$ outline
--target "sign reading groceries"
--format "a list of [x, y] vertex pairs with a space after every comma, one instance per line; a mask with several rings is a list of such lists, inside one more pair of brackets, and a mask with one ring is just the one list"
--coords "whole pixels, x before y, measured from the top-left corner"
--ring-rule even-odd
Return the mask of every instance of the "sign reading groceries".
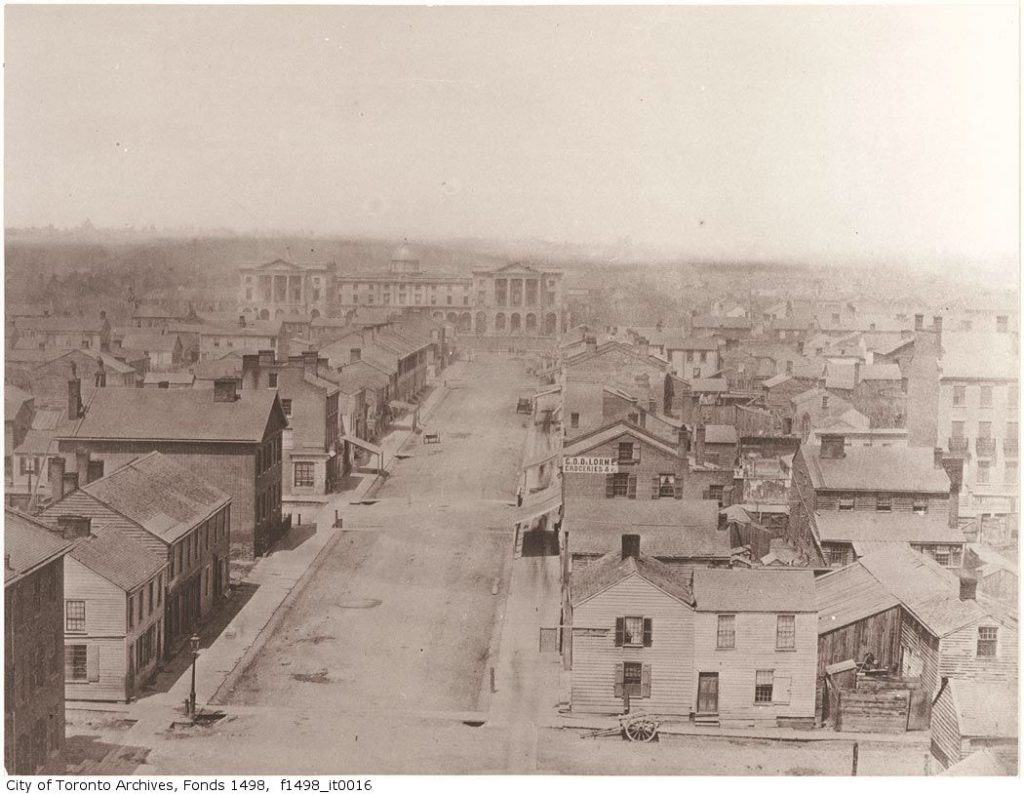
[[619, 471], [617, 459], [609, 457], [574, 456], [563, 458], [563, 473], [613, 474]]

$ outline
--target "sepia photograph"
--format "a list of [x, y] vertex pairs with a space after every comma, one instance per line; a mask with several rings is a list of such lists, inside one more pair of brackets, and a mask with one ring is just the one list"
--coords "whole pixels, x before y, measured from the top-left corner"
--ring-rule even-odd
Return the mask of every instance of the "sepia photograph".
[[9, 792], [76, 791], [33, 781], [196, 779], [230, 792], [385, 792], [375, 776], [535, 776], [542, 790], [565, 790], [542, 776], [657, 777], [1017, 777], [1019, 740], [1020, 4], [949, 3], [889, 5], [49, 5], [4, 5], [4, 764]]

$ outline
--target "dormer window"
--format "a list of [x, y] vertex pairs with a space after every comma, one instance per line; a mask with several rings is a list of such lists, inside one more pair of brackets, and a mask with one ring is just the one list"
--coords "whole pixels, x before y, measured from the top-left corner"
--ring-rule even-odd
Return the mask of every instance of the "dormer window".
[[634, 444], [631, 442], [620, 442], [618, 445], [618, 462], [632, 462], [634, 458]]

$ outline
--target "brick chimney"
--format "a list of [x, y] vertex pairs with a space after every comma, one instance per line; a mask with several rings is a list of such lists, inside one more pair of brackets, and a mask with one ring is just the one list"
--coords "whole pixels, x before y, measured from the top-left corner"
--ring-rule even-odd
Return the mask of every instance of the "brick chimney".
[[641, 537], [637, 534], [623, 534], [621, 537], [621, 559], [625, 560], [631, 557], [635, 559], [640, 556], [640, 547]]
[[71, 420], [81, 417], [83, 413], [83, 407], [81, 393], [81, 381], [77, 374], [77, 366], [72, 362], [71, 367], [71, 376], [68, 382], [68, 390], [67, 413], [68, 419]]
[[823, 434], [821, 437], [821, 443], [819, 455], [820, 459], [839, 459], [845, 457], [845, 436], [838, 434]]
[[66, 462], [63, 457], [57, 455], [48, 459], [48, 478], [50, 485], [51, 497], [54, 502], [60, 501], [64, 495], [64, 478]]
[[91, 536], [91, 518], [82, 516], [67, 515], [57, 517], [57, 523], [63, 537], [67, 540], [72, 540]]
[[88, 448], [79, 448], [75, 450], [76, 470], [78, 476], [79, 487], [89, 484], [89, 465], [91, 457]]
[[678, 440], [677, 444], [678, 454], [685, 460], [688, 456], [690, 451], [691, 441], [689, 428], [684, 424], [678, 429]]
[[276, 354], [274, 350], [258, 350], [258, 362], [260, 367], [273, 366], [276, 362]]
[[62, 479], [62, 493], [64, 497], [78, 489], [79, 477], [77, 472], [64, 472]]
[[301, 352], [301, 357], [304, 373], [313, 376], [318, 376], [320, 360], [318, 351], [312, 350], [307, 350]]
[[973, 574], [965, 570], [958, 571], [959, 585], [959, 599], [962, 601], [971, 601], [976, 600], [977, 592], [977, 579]]
[[964, 459], [957, 457], [943, 457], [942, 464], [950, 481], [950, 492], [948, 514], [948, 527], [953, 528], [959, 527], [959, 502], [963, 479], [963, 473]]
[[705, 461], [705, 448], [706, 430], [705, 425], [702, 423], [695, 428], [695, 463], [699, 466], [703, 466]]
[[217, 403], [238, 401], [239, 396], [237, 390], [237, 382], [235, 378], [231, 377], [221, 377], [214, 380], [214, 402]]
[[244, 388], [255, 387], [260, 364], [258, 354], [250, 353], [242, 355], [241, 379]]

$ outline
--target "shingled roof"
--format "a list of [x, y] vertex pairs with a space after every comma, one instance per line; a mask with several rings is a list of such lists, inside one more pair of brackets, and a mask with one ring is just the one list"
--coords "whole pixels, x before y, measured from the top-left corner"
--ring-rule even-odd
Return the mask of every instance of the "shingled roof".
[[233, 442], [255, 443], [262, 440], [273, 412], [281, 411], [276, 391], [266, 390], [242, 391], [237, 401], [215, 402], [211, 389], [97, 389], [87, 407], [86, 413], [75, 429], [61, 438], [176, 441]]
[[693, 586], [697, 611], [724, 612], [817, 612], [817, 606], [813, 572], [809, 570], [695, 568], [693, 572]]
[[944, 469], [935, 468], [933, 450], [929, 448], [865, 447], [846, 446], [843, 458], [821, 458], [820, 447], [804, 446], [802, 450], [814, 488], [824, 490], [936, 493], [948, 493], [950, 488], [949, 478]]
[[70, 552], [70, 556], [126, 592], [131, 592], [160, 572], [166, 565], [166, 556], [147, 549], [142, 543], [110, 526], [92, 528], [92, 536], [78, 542]]
[[4, 538], [5, 562], [4, 579], [5, 587], [27, 575], [43, 565], [64, 554], [69, 550], [72, 544], [44, 525], [17, 510], [5, 509], [4, 520]]
[[583, 570], [572, 574], [570, 582], [571, 601], [574, 606], [593, 597], [632, 576], [638, 576], [677, 600], [692, 606], [694, 602], [693, 593], [683, 576], [657, 560], [644, 555], [622, 558], [621, 553], [617, 551], [606, 555]]
[[858, 510], [842, 511], [817, 511], [813, 517], [821, 542], [855, 542], [954, 543], [965, 543], [966, 539], [958, 527], [950, 527], [946, 515], [937, 513], [919, 514], [906, 511], [883, 512]]
[[950, 678], [946, 686], [951, 688], [958, 719], [960, 735], [964, 737], [1013, 738], [1018, 736], [1017, 699], [1015, 688], [1004, 683], [986, 683]]
[[818, 634], [824, 634], [899, 605], [899, 600], [892, 594], [860, 564], [855, 563], [816, 578], [814, 582], [818, 609]]
[[136, 459], [105, 476], [80, 488], [86, 493], [165, 541], [172, 543], [229, 502], [229, 496], [183, 466], [158, 452], [154, 452]]

